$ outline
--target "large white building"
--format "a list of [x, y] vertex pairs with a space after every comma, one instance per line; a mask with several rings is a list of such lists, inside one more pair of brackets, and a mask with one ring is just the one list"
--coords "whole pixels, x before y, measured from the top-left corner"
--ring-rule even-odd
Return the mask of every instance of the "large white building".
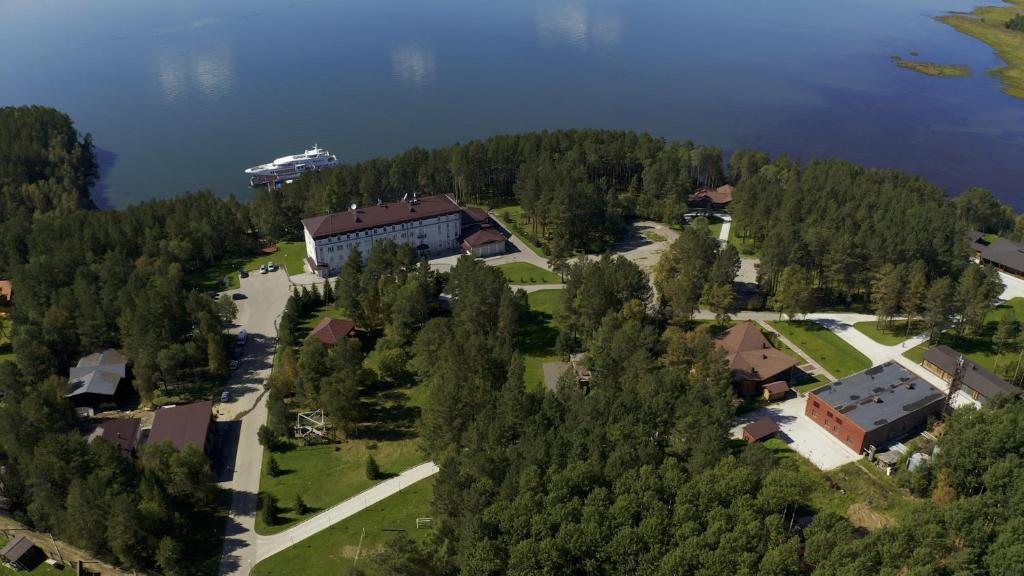
[[387, 240], [411, 246], [421, 255], [432, 256], [455, 252], [460, 248], [459, 240], [463, 230], [463, 209], [447, 195], [435, 195], [412, 200], [388, 203], [308, 218], [302, 220], [306, 246], [306, 267], [312, 272], [325, 277], [338, 273], [353, 249], [358, 248], [365, 260], [375, 242]]

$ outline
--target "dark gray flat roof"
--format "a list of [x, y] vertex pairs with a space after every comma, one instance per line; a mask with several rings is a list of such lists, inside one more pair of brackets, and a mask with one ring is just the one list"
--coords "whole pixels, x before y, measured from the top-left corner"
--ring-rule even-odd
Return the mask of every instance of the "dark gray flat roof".
[[876, 429], [944, 399], [944, 393], [894, 361], [890, 361], [814, 390], [813, 393], [866, 432]]

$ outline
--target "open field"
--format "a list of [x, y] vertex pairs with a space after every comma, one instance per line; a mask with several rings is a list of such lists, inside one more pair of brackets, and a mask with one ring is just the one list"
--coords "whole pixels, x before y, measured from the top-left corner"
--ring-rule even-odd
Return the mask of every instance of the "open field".
[[956, 13], [940, 16], [939, 19], [962, 33], [972, 36], [992, 46], [1000, 58], [1008, 64], [988, 72], [1000, 78], [1005, 92], [1018, 98], [1024, 98], [1024, 33], [1019, 32], [1006, 28], [1005, 23], [1024, 8], [1024, 0], [1006, 0], [1006, 4], [979, 7], [969, 14]]
[[830, 373], [838, 379], [871, 367], [869, 359], [828, 329], [818, 324], [808, 321], [774, 321], [769, 324], [820, 364]]
[[[1019, 348], [1010, 347], [998, 354], [997, 346], [992, 339], [997, 330], [999, 320], [1008, 309], [1013, 309], [1018, 322], [1024, 323], [1024, 298], [1014, 298], [996, 307], [986, 316], [983, 330], [976, 335], [957, 337], [952, 331], [948, 331], [941, 336], [939, 344], [945, 344], [965, 354], [971, 359], [988, 369], [997, 373], [1007, 370], [1012, 370], [1016, 365], [1019, 354]], [[931, 346], [930, 342], [926, 342], [904, 353], [905, 357], [917, 363], [921, 362], [924, 354]]]
[[522, 327], [523, 341], [521, 349], [524, 356], [525, 372], [525, 385], [528, 390], [539, 391], [544, 389], [543, 363], [561, 359], [555, 352], [555, 346], [559, 330], [554, 318], [560, 306], [562, 290], [541, 290], [529, 294], [530, 313], [526, 324]]
[[305, 243], [300, 241], [277, 243], [278, 251], [273, 254], [258, 254], [247, 257], [238, 257], [227, 259], [208, 269], [204, 272], [202, 280], [202, 287], [207, 290], [213, 290], [223, 288], [220, 284], [222, 279], [227, 278], [229, 283], [226, 289], [237, 289], [239, 285], [238, 270], [257, 271], [262, 264], [272, 261], [278, 264], [289, 275], [299, 274], [303, 272], [303, 260], [305, 256]]
[[252, 573], [256, 576], [280, 576], [300, 574], [307, 576], [332, 576], [346, 573], [345, 569], [354, 564], [366, 571], [368, 576], [378, 576], [370, 563], [363, 561], [355, 562], [356, 552], [360, 549], [360, 557], [364, 559], [371, 555], [384, 549], [390, 539], [400, 532], [420, 541], [432, 532], [428, 527], [416, 529], [416, 518], [431, 517], [430, 508], [434, 478], [417, 483], [339, 523], [257, 564]]
[[[266, 534], [282, 531], [299, 521], [365, 490], [377, 482], [366, 477], [365, 466], [367, 455], [372, 454], [385, 474], [396, 474], [427, 460], [418, 445], [417, 426], [424, 390], [376, 381], [361, 397], [366, 418], [359, 425], [354, 437], [340, 443], [315, 446], [302, 446], [292, 443], [283, 450], [272, 452], [282, 472], [278, 477], [269, 477], [267, 461], [271, 453], [265, 450], [259, 490], [276, 495], [283, 510], [281, 523], [267, 527], [257, 515], [256, 529], [259, 533]], [[296, 494], [301, 494], [310, 511], [302, 517], [291, 508]]]
[[879, 327], [877, 322], [873, 321], [859, 322], [854, 324], [855, 328], [873, 340], [881, 344], [888, 346], [893, 346], [902, 343], [910, 337], [920, 332], [924, 327], [923, 323], [916, 321], [911, 323], [909, 337], [905, 320], [896, 320], [888, 327]]
[[929, 76], [946, 77], [966, 77], [972, 74], [971, 67], [964, 65], [943, 64], [937, 63], [908, 60], [894, 55], [893, 60], [897, 66], [915, 71]]
[[[897, 486], [891, 478], [886, 476], [872, 464], [863, 459], [824, 473], [807, 460], [791, 450], [781, 439], [770, 439], [764, 443], [775, 455], [781, 466], [793, 466], [805, 476], [813, 480], [809, 500], [818, 511], [830, 511], [849, 517], [853, 523], [871, 530], [890, 523], [897, 523], [912, 511], [916, 499], [907, 491]], [[835, 482], [837, 489], [830, 482]]]
[[497, 266], [502, 272], [510, 284], [557, 284], [562, 282], [561, 277], [556, 273], [549, 271], [527, 262], [512, 262]]

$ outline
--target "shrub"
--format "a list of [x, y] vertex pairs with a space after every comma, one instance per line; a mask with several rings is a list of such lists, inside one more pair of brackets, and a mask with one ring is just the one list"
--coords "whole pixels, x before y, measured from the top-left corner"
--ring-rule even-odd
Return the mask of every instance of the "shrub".
[[276, 477], [280, 475], [281, 470], [277, 461], [275, 457], [271, 455], [268, 461], [268, 475], [272, 477]]
[[263, 493], [261, 499], [261, 516], [265, 525], [270, 526], [276, 525], [280, 519], [280, 509], [279, 509], [277, 497], [269, 493]]
[[372, 455], [368, 455], [366, 462], [366, 475], [368, 479], [373, 480], [379, 479], [381, 476], [381, 471], [376, 461]]

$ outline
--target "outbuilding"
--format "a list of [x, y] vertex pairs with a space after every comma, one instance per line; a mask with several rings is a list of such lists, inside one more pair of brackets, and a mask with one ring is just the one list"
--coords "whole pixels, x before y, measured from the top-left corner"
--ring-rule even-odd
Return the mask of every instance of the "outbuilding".
[[[1014, 397], [1021, 395], [1021, 389], [1008, 383], [1003, 379], [963, 355], [962, 385], [961, 390], [978, 403], [983, 404], [997, 396], [1004, 395]], [[946, 345], [940, 345], [927, 350], [923, 357], [922, 366], [938, 376], [948, 383], [952, 383], [957, 364], [962, 354]]]
[[507, 249], [507, 238], [498, 230], [489, 226], [484, 226], [466, 237], [463, 241], [463, 247], [467, 253], [475, 257], [485, 257], [501, 255], [505, 253]]
[[894, 361], [890, 361], [808, 392], [805, 414], [858, 454], [871, 447], [880, 448], [925, 426], [929, 417], [939, 414], [945, 403], [945, 394], [927, 382]]
[[754, 443], [776, 437], [780, 430], [776, 422], [770, 416], [764, 416], [758, 420], [749, 424], [743, 428], [742, 435], [744, 440], [750, 443]]
[[25, 536], [17, 536], [0, 550], [0, 557], [3, 561], [20, 570], [30, 571], [34, 569], [47, 558], [45, 553], [33, 542]]
[[764, 385], [763, 390], [763, 395], [765, 400], [772, 401], [780, 400], [785, 398], [791, 389], [787, 382], [779, 380]]

